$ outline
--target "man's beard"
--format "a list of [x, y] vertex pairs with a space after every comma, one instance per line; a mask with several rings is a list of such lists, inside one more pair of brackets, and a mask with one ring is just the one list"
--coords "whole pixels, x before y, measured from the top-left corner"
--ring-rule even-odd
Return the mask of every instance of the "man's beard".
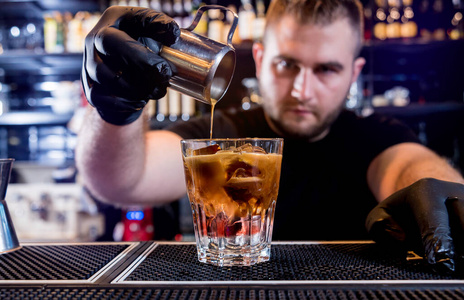
[[312, 142], [312, 141], [316, 141], [324, 137], [325, 135], [321, 136], [324, 132], [328, 132], [333, 123], [337, 119], [344, 107], [342, 104], [338, 109], [335, 110], [330, 114], [327, 117], [323, 122], [305, 130], [299, 129], [301, 128], [295, 129], [293, 125], [288, 125], [283, 122], [276, 120], [267, 114], [265, 119], [269, 122], [270, 127], [284, 138], [296, 139], [300, 139]]

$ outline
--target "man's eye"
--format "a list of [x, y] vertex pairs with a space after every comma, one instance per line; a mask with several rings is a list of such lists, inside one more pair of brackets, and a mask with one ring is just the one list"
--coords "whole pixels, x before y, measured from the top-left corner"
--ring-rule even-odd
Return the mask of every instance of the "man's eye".
[[292, 62], [287, 61], [283, 60], [282, 60], [277, 63], [277, 65], [278, 67], [283, 68], [290, 68], [294, 67], [294, 63]]
[[338, 72], [338, 69], [330, 66], [318, 66], [320, 67], [316, 68], [315, 72], [318, 73], [334, 73]]
[[285, 60], [281, 60], [277, 62], [276, 63], [276, 67], [277, 71], [282, 72], [297, 72], [299, 68], [298, 68], [297, 64], [296, 64], [293, 62]]

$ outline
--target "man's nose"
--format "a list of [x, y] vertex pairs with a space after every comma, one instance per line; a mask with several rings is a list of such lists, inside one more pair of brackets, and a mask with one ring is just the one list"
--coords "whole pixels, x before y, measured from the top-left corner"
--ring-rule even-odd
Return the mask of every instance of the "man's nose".
[[294, 80], [293, 87], [291, 92], [291, 96], [299, 100], [304, 100], [311, 99], [314, 95], [314, 89], [315, 79], [314, 74], [311, 69], [307, 68], [302, 68], [297, 75]]

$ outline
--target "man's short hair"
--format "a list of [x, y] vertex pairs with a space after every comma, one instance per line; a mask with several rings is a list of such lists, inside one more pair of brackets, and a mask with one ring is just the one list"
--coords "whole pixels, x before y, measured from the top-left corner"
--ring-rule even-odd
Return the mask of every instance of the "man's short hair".
[[356, 48], [355, 56], [358, 56], [362, 46], [364, 29], [363, 18], [363, 8], [361, 3], [357, 0], [273, 0], [270, 4], [266, 17], [266, 32], [269, 27], [281, 20], [283, 16], [291, 16], [296, 22], [301, 24], [318, 25], [324, 26], [341, 19], [346, 18], [352, 27], [355, 33], [358, 38], [359, 42]]

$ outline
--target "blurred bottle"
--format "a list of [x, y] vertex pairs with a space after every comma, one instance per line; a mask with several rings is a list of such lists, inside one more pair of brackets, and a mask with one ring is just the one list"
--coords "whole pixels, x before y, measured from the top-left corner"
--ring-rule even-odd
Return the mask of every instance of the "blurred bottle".
[[432, 18], [434, 22], [434, 26], [432, 34], [434, 40], [445, 40], [446, 38], [446, 33], [447, 21], [445, 5], [446, 5], [444, 0], [436, 0], [433, 2], [432, 9], [433, 13], [432, 14]]
[[367, 41], [373, 39], [373, 12], [375, 11], [375, 7], [373, 5], [374, 2], [370, 1], [365, 5], [364, 6], [363, 12], [364, 28], [364, 40]]
[[150, 6], [150, 5], [148, 0], [140, 0], [139, 3], [139, 7], [149, 8]]
[[156, 101], [152, 100], [153, 101], [148, 101], [147, 106], [146, 104], [147, 110], [147, 114], [150, 120], [156, 118]]
[[256, 0], [256, 13], [257, 11], [256, 17], [253, 22], [253, 40], [257, 41], [261, 41], [264, 34], [265, 22], [265, 5], [263, 0]]
[[174, 12], [173, 11], [173, 5], [171, 1], [172, 0], [162, 0], [162, 12], [168, 15], [169, 16], [173, 16]]
[[207, 35], [210, 39], [224, 43], [227, 43], [227, 39], [224, 35], [224, 14], [222, 10], [216, 9], [211, 9], [207, 11], [208, 17], [208, 33]]
[[191, 15], [193, 7], [192, 5], [192, 1], [190, 0], [184, 0], [183, 3], [183, 13], [182, 28], [185, 28], [189, 26], [192, 22], [192, 15]]
[[401, 16], [401, 4], [400, 0], [388, 0], [388, 12], [386, 22], [387, 20], [386, 31], [386, 35], [388, 39], [393, 39], [400, 38], [401, 36], [401, 22], [400, 24]]
[[166, 93], [166, 95], [162, 98], [156, 101], [157, 103], [156, 117], [157, 121], [162, 122], [167, 118], [169, 113], [168, 104], [168, 93]]
[[47, 53], [54, 53], [57, 42], [57, 22], [53, 17], [51, 14], [45, 14], [44, 17], [44, 48]]
[[8, 49], [7, 41], [5, 31], [6, 26], [2, 18], [0, 18], [0, 55], [3, 54], [4, 51]]
[[239, 36], [242, 42], [252, 42], [254, 37], [253, 32], [254, 31], [253, 26], [256, 15], [250, 0], [241, 0], [242, 5], [240, 6], [238, 15], [239, 17], [238, 26], [238, 30]]
[[83, 18], [82, 13], [77, 13], [74, 17], [69, 13], [67, 13], [65, 19], [69, 22], [67, 23], [66, 44], [66, 50], [73, 53], [82, 52], [84, 48], [84, 35], [82, 26]]
[[196, 114], [196, 101], [191, 97], [187, 95], [181, 94], [181, 110], [182, 114], [181, 116], [182, 120], [186, 121]]
[[162, 8], [160, 0], [151, 0], [150, 3], [150, 8], [159, 12], [163, 11], [162, 10]]
[[172, 5], [172, 14], [171, 16], [181, 28], [183, 27], [184, 9], [182, 0], [174, 0], [173, 4]]
[[418, 34], [418, 26], [415, 20], [415, 14], [413, 6], [413, 0], [403, 0], [403, 13], [401, 17], [401, 36], [404, 38], [413, 38], [417, 36]]
[[444, 27], [444, 20], [445, 16], [444, 9], [444, 4], [443, 0], [421, 0], [419, 7], [420, 17], [420, 36], [427, 40], [431, 39], [436, 40], [441, 40], [445, 39], [446, 35]]
[[380, 40], [385, 40], [387, 37], [386, 29], [387, 27], [387, 23], [386, 23], [388, 8], [387, 1], [385, 0], [376, 0], [375, 3], [374, 9], [375, 13], [373, 17], [374, 18], [373, 33], [374, 38]]
[[456, 9], [453, 13], [451, 20], [451, 25], [449, 29], [448, 30], [448, 34], [449, 38], [453, 40], [462, 39], [464, 38], [464, 27], [463, 14], [461, 10]]
[[181, 94], [177, 91], [170, 88], [168, 88], [168, 102], [169, 120], [172, 122], [177, 121], [180, 116], [181, 116]]
[[64, 44], [65, 34], [65, 28], [63, 16], [61, 12], [56, 11], [53, 15], [56, 21], [57, 27], [56, 43], [55, 50], [54, 52], [59, 53], [60, 53], [64, 52], [65, 48]]

